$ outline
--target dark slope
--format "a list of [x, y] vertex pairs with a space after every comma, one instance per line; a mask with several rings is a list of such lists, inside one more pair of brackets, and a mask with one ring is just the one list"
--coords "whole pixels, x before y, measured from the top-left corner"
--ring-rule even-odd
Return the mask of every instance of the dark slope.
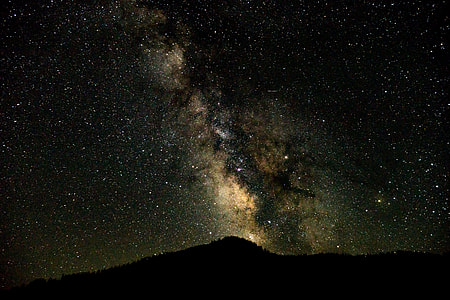
[[144, 290], [149, 291], [172, 287], [179, 293], [181, 289], [195, 289], [207, 287], [243, 287], [248, 283], [269, 287], [280, 284], [313, 284], [323, 283], [332, 284], [362, 284], [372, 286], [376, 284], [400, 284], [406, 280], [410, 285], [412, 280], [423, 285], [424, 281], [438, 278], [448, 270], [448, 255], [437, 255], [421, 253], [402, 252], [368, 256], [355, 256], [331, 254], [323, 254], [308, 256], [281, 256], [266, 251], [252, 242], [236, 237], [228, 237], [221, 240], [172, 253], [168, 253], [146, 258], [133, 263], [93, 273], [84, 273], [64, 276], [59, 280], [36, 280], [24, 287], [12, 289], [11, 293], [34, 292], [54, 292], [59, 291], [81, 293], [95, 290], [103, 292], [109, 292], [129, 290], [136, 291]]

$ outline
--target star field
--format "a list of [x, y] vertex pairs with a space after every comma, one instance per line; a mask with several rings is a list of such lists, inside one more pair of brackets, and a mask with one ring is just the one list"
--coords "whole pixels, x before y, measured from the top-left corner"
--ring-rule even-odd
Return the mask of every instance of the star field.
[[0, 284], [4, 289], [40, 277], [49, 278], [77, 272], [99, 270], [167, 251], [175, 251], [230, 235], [244, 237], [273, 252], [284, 254], [344, 253], [361, 254], [403, 250], [441, 253], [448, 251], [448, 189], [449, 141], [447, 132], [448, 98], [448, 17], [444, 14], [445, 2], [356, 1], [306, 3], [291, 1], [287, 4], [270, 1], [140, 1], [128, 0], [84, 2], [52, 1], [9, 2], [2, 11], [1, 93]]

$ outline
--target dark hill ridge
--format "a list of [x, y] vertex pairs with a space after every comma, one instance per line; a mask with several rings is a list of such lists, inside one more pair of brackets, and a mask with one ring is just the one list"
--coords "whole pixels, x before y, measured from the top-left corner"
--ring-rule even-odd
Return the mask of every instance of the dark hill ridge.
[[445, 274], [449, 267], [448, 255], [438, 255], [422, 253], [402, 252], [384, 254], [372, 256], [356, 256], [332, 254], [328, 254], [293, 256], [284, 256], [271, 253], [251, 242], [241, 238], [233, 237], [227, 237], [206, 245], [200, 245], [180, 251], [167, 253], [145, 258], [136, 262], [92, 273], [82, 273], [64, 276], [59, 280], [51, 280], [38, 279], [23, 287], [13, 289], [11, 292], [44, 291], [57, 291], [61, 290], [77, 292], [94, 289], [111, 291], [125, 289], [139, 289], [152, 287], [157, 288], [161, 285], [173, 284], [178, 287], [185, 286], [216, 285], [226, 283], [240, 284], [250, 281], [264, 284], [306, 282], [312, 282], [318, 280], [331, 280], [338, 282], [345, 280], [355, 281], [368, 280], [376, 276], [381, 276], [381, 280], [385, 281], [389, 278], [393, 280], [421, 278], [426, 274], [427, 278], [441, 274]]

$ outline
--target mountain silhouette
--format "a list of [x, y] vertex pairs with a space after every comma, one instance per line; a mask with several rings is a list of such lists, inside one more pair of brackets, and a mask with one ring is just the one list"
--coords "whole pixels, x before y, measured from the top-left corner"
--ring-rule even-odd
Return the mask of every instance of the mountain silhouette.
[[206, 245], [201, 245], [176, 252], [172, 252], [145, 258], [136, 262], [91, 273], [82, 273], [64, 276], [60, 279], [38, 279], [27, 285], [10, 290], [11, 293], [63, 292], [68, 295], [82, 291], [105, 291], [112, 292], [126, 289], [134, 291], [158, 290], [163, 286], [170, 286], [177, 290], [182, 289], [203, 288], [210, 286], [224, 286], [244, 287], [250, 283], [269, 287], [275, 284], [301, 284], [305, 287], [310, 283], [326, 282], [335, 284], [350, 283], [399, 282], [403, 280], [422, 280], [424, 276], [431, 278], [445, 274], [448, 269], [448, 255], [440, 255], [424, 253], [403, 252], [358, 256], [331, 254], [288, 256], [274, 254], [247, 240], [236, 237], [227, 237]]

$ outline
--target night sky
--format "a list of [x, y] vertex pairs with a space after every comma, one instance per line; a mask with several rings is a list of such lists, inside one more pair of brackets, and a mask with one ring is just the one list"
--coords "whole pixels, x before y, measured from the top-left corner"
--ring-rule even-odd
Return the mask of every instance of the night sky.
[[443, 1], [252, 1], [140, 1], [128, 0], [104, 1], [10, 1], [1, 8], [0, 209], [0, 286], [10, 287], [41, 277], [46, 278], [84, 271], [95, 271], [160, 253], [179, 250], [231, 235], [245, 238], [279, 254], [311, 254], [324, 252], [362, 254], [402, 250], [443, 253], [449, 250], [449, 220], [448, 199], [449, 151], [448, 118], [449, 111], [448, 36], [450, 25]]

